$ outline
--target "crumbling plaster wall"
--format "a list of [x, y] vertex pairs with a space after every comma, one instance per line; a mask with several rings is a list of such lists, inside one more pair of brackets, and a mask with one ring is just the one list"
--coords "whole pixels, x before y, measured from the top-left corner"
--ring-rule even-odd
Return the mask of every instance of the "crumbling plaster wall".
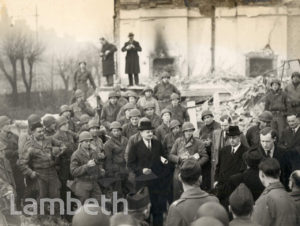
[[[125, 63], [125, 53], [119, 51], [123, 44], [128, 40], [127, 36], [129, 32], [135, 32], [135, 39], [139, 41], [143, 49], [140, 55], [141, 76], [147, 77], [151, 76], [151, 56], [158, 54], [157, 43], [158, 32], [163, 41], [163, 46], [169, 57], [178, 57], [177, 75], [182, 76], [199, 76], [207, 73], [210, 69], [211, 55], [211, 18], [200, 14], [199, 8], [155, 8], [147, 9], [139, 8], [130, 10], [120, 10], [119, 37], [118, 69], [121, 79], [127, 81], [127, 77], [124, 73]], [[245, 75], [246, 54], [253, 51], [261, 51], [268, 43], [278, 58], [276, 66], [280, 66], [287, 57], [299, 57], [300, 51], [299, 35], [300, 33], [300, 13], [296, 10], [293, 17], [289, 17], [289, 12], [286, 6], [273, 6], [269, 7], [257, 6], [240, 6], [232, 8], [224, 8], [220, 7], [216, 9], [216, 34], [215, 59], [217, 72], [218, 70]]]

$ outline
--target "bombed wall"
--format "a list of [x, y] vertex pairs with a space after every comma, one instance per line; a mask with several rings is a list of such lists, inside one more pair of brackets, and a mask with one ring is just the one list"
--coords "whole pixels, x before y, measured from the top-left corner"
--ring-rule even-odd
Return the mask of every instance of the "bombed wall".
[[[241, 76], [256, 76], [276, 70], [289, 56], [298, 57], [299, 51], [295, 51], [300, 45], [296, 37], [298, 30], [292, 30], [290, 23], [295, 24], [300, 15], [299, 7], [292, 10], [293, 16], [291, 18], [291, 9], [283, 5], [276, 5], [271, 7], [261, 6], [239, 6], [230, 8], [226, 7], [219, 7], [215, 9], [215, 28], [213, 32], [211, 17], [201, 13], [197, 7], [185, 7], [139, 8], [128, 10], [120, 10], [118, 39], [120, 47], [127, 41], [127, 36], [129, 32], [135, 33], [135, 39], [139, 41], [143, 50], [140, 54], [141, 76], [146, 78], [155, 77], [163, 70], [174, 70], [174, 75], [183, 78], [201, 77], [210, 73], [212, 58], [214, 56], [215, 68], [216, 73], [226, 73]], [[118, 57], [119, 73], [124, 79], [125, 54], [120, 51]], [[216, 43], [211, 43], [213, 37]], [[212, 48], [215, 53], [212, 55]]]

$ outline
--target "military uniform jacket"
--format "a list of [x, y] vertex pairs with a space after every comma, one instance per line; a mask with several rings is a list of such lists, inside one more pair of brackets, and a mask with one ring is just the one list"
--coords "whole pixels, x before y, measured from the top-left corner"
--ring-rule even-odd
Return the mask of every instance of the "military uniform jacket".
[[268, 111], [278, 111], [284, 113], [286, 113], [287, 109], [287, 98], [285, 93], [284, 93], [281, 89], [276, 92], [275, 92], [272, 90], [271, 89], [267, 95], [266, 94], [265, 105], [265, 110]]
[[70, 106], [72, 109], [74, 113], [75, 118], [78, 120], [80, 120], [80, 117], [84, 114], [86, 114], [92, 117], [95, 115], [95, 112], [91, 106], [86, 100], [85, 102], [79, 103], [76, 102], [74, 103]]
[[100, 119], [102, 124], [106, 127], [109, 127], [110, 123], [117, 120], [117, 116], [120, 110], [120, 106], [118, 104], [114, 105], [112, 105], [109, 101], [108, 103], [104, 105], [102, 111]]
[[166, 124], [162, 123], [161, 125], [157, 127], [155, 134], [157, 138], [160, 142], [162, 142], [167, 134], [170, 133], [170, 129]]
[[86, 70], [82, 72], [79, 68], [75, 73], [74, 76], [74, 90], [80, 89], [81, 90], [85, 93], [88, 91], [88, 86], [87, 81], [89, 80], [90, 83], [94, 89], [96, 89], [96, 85], [92, 76], [90, 72]]
[[[91, 149], [86, 150], [81, 147], [81, 145], [79, 145], [78, 149], [73, 153], [71, 158], [70, 169], [72, 176], [76, 179], [88, 181], [93, 181], [98, 179], [101, 175], [101, 168], [99, 165], [102, 159], [101, 153], [99, 153], [95, 150], [90, 148]], [[88, 167], [87, 164], [89, 160], [93, 160], [94, 158], [96, 165], [92, 167]]]
[[139, 132], [138, 127], [139, 126], [133, 126], [131, 122], [128, 123], [122, 126], [122, 130], [123, 136], [124, 136], [128, 139], [133, 135]]
[[297, 212], [296, 205], [293, 200], [285, 190], [283, 185], [279, 182], [274, 183], [267, 186], [259, 198], [255, 203], [253, 212], [252, 216], [252, 220], [257, 223], [264, 226], [281, 226], [286, 225], [293, 226], [300, 225], [297, 222], [297, 216], [300, 212]]
[[162, 119], [157, 115], [154, 113], [152, 117], [146, 116], [146, 117], [150, 120], [153, 127], [156, 128], [162, 123]]
[[191, 157], [195, 154], [198, 153], [200, 157], [198, 160], [201, 166], [203, 166], [208, 160], [209, 159], [206, 151], [203, 142], [198, 139], [193, 137], [189, 140], [188, 141], [182, 136], [177, 139], [174, 144], [169, 155], [169, 160], [175, 164], [180, 164], [180, 160], [182, 155], [187, 154]]
[[172, 148], [177, 138], [181, 137], [182, 135], [182, 133], [177, 133], [179, 134], [175, 135], [171, 132], [167, 134], [164, 139], [162, 143], [165, 150], [167, 150], [167, 153], [170, 154]]
[[180, 95], [180, 92], [173, 84], [169, 83], [165, 84], [162, 82], [161, 82], [155, 86], [154, 89], [154, 96], [158, 99], [156, 100], [163, 101], [161, 100], [169, 101], [172, 93], [178, 93], [176, 94]]
[[171, 104], [166, 107], [167, 108], [171, 111], [172, 115], [171, 114], [172, 119], [176, 119], [177, 120], [182, 124], [185, 122], [188, 122], [190, 120], [189, 115], [186, 108], [180, 104], [178, 106], [174, 106]]
[[287, 96], [287, 99], [288, 111], [298, 113], [300, 112], [300, 85], [299, 83], [296, 87], [291, 81], [285, 88], [285, 92]]
[[195, 219], [198, 208], [205, 203], [210, 202], [219, 202], [217, 198], [214, 196], [207, 193], [203, 191], [198, 187], [194, 188], [183, 192], [180, 198], [174, 202], [172, 204], [169, 209], [166, 226], [189, 226]]
[[54, 145], [56, 145], [53, 139], [44, 139], [41, 144], [32, 138], [28, 147], [20, 157], [19, 162], [19, 164], [20, 168], [24, 175], [26, 175], [31, 176], [33, 172], [34, 171], [38, 169], [45, 169], [50, 168], [55, 166], [55, 161], [57, 157], [61, 154], [61, 151], [59, 147], [55, 147]]
[[[4, 153], [3, 150], [0, 150], [0, 199], [8, 192], [14, 192], [16, 188], [12, 170], [9, 162], [6, 158]], [[1, 146], [0, 149], [2, 148]]]
[[155, 105], [155, 114], [160, 115], [160, 108], [157, 100], [153, 97], [150, 97], [148, 100], [145, 96], [141, 96], [143, 97], [140, 97], [137, 103], [137, 105], [141, 112], [143, 112], [144, 108], [145, 105], [149, 103], [151, 103]]
[[119, 140], [114, 137], [113, 137], [105, 143], [104, 147], [106, 159], [105, 164], [105, 168], [108, 175], [115, 175], [115, 173], [124, 173], [125, 170], [126, 172], [125, 152], [128, 140], [125, 136], [121, 136], [120, 140]]

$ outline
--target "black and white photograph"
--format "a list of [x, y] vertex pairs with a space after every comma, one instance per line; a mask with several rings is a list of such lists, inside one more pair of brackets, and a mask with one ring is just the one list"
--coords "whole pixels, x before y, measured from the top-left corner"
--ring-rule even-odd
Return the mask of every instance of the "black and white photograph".
[[300, 0], [0, 0], [0, 226], [300, 226]]

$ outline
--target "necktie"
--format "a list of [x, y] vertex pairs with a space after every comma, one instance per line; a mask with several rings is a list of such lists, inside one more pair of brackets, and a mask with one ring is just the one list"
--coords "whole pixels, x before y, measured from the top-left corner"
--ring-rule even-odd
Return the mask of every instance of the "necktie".
[[151, 150], [151, 141], [148, 141], [148, 149]]
[[234, 154], [235, 149], [232, 147], [231, 154]]
[[271, 151], [269, 149], [267, 152], [267, 157], [270, 158], [271, 156]]

